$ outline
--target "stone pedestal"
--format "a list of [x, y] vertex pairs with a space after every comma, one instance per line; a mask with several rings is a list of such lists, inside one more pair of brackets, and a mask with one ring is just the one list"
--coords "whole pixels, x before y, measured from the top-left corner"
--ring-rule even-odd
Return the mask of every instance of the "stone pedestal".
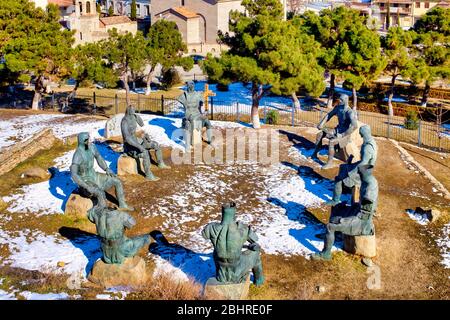
[[[124, 154], [123, 154], [119, 157], [117, 166], [118, 174], [119, 176], [130, 175], [138, 175], [139, 173], [137, 167], [137, 163], [135, 159]], [[143, 161], [139, 158], [139, 163], [141, 167], [142, 173], [144, 170], [143, 165]]]
[[202, 144], [202, 131], [197, 129], [194, 129], [192, 135], [192, 144], [193, 146], [197, 145]]
[[112, 138], [113, 137], [117, 137], [121, 136], [121, 122], [125, 114], [121, 113], [116, 115], [115, 115], [107, 121], [105, 126], [104, 137], [108, 139]]
[[65, 215], [75, 218], [83, 219], [87, 218], [87, 212], [93, 207], [93, 203], [91, 199], [87, 198], [84, 197], [78, 194], [72, 193], [69, 198], [66, 204], [65, 213]]
[[344, 250], [349, 253], [359, 255], [368, 258], [372, 258], [376, 256], [376, 239], [375, 235], [363, 236], [352, 236], [344, 235]]
[[207, 298], [213, 298], [231, 300], [244, 300], [247, 298], [249, 290], [250, 282], [248, 276], [245, 282], [237, 284], [223, 284], [217, 281], [215, 277], [209, 278], [205, 286], [204, 293]]
[[91, 272], [88, 278], [89, 281], [107, 288], [119, 286], [125, 286], [138, 287], [144, 285], [148, 281], [149, 277], [148, 273], [147, 273], [145, 261], [139, 256], [134, 256], [136, 257], [126, 259], [122, 264], [106, 264], [100, 259], [95, 263]]

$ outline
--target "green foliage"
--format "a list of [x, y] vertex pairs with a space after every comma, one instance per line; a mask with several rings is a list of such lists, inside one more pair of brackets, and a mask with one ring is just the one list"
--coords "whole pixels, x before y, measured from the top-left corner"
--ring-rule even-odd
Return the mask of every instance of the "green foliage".
[[419, 125], [419, 120], [417, 112], [413, 110], [409, 110], [406, 115], [404, 122], [404, 126], [406, 129], [413, 130], [417, 130]]
[[377, 77], [384, 68], [385, 62], [381, 55], [380, 44], [380, 40], [377, 33], [367, 27], [367, 18], [360, 15], [358, 11], [341, 6], [334, 9], [330, 9], [322, 10], [319, 16], [310, 11], [308, 11], [300, 17], [299, 26], [301, 30], [313, 36], [322, 45], [323, 51], [319, 58], [319, 62], [324, 68], [337, 77], [345, 80], [349, 83], [357, 90], [364, 84]]
[[[8, 75], [14, 75], [18, 78], [11, 80], [28, 81], [33, 75], [37, 79], [35, 93], [42, 91], [43, 79], [46, 78], [56, 81], [66, 78], [71, 74], [71, 65], [72, 45], [74, 41], [73, 32], [61, 29], [59, 11], [58, 6], [50, 4], [45, 11], [39, 8], [35, 8], [34, 4], [26, 0], [2, 0], [0, 4], [0, 54], [5, 62], [1, 69], [7, 69]], [[37, 94], [32, 107], [36, 108], [41, 96]]]
[[108, 16], [114, 16], [114, 9], [112, 5], [110, 5], [110, 7], [108, 9]]
[[450, 16], [450, 9], [435, 8], [428, 12], [417, 21], [414, 28], [417, 34], [414, 41], [414, 45], [412, 54], [414, 67], [409, 74], [410, 78], [417, 84], [425, 83], [424, 97], [422, 101], [423, 105], [426, 105], [430, 88], [433, 82], [440, 79], [446, 81], [450, 78], [450, 36], [449, 32]]
[[96, 12], [99, 14], [101, 14], [101, 5], [102, 4], [98, 3], [96, 5]]
[[132, 0], [131, 7], [131, 18], [134, 22], [137, 18], [137, 7], [136, 0]]
[[176, 85], [181, 83], [182, 81], [180, 76], [177, 70], [173, 68], [168, 68], [170, 69], [163, 69], [162, 74], [162, 79], [161, 81], [164, 89], [167, 90]]
[[279, 115], [278, 111], [271, 109], [273, 110], [269, 110], [266, 115], [266, 124], [269, 124], [274, 125], [278, 124], [279, 120]]

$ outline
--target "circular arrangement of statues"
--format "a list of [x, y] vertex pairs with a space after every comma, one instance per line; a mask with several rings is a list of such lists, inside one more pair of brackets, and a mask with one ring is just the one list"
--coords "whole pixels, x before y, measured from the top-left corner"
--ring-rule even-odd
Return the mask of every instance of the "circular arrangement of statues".
[[[369, 241], [375, 241], [375, 230], [373, 218], [376, 213], [378, 196], [378, 183], [372, 172], [376, 163], [378, 149], [369, 126], [357, 122], [357, 113], [348, 106], [348, 96], [340, 95], [335, 101], [335, 106], [320, 122], [318, 126], [319, 131], [312, 158], [318, 161], [318, 152], [322, 149], [323, 141], [328, 139], [328, 160], [321, 168], [325, 170], [332, 167], [335, 154], [342, 153], [344, 162], [335, 176], [333, 198], [325, 204], [331, 207], [331, 215], [327, 224], [323, 250], [310, 256], [312, 260], [332, 260], [332, 248], [338, 232], [352, 240], [353, 247], [358, 246], [358, 237], [369, 237]], [[98, 235], [101, 239], [102, 261], [103, 268], [109, 265], [120, 265], [134, 257], [140, 249], [151, 243], [151, 233], [130, 238], [125, 235], [125, 230], [133, 227], [136, 223], [133, 217], [125, 212], [135, 210], [127, 204], [121, 180], [114, 174], [91, 141], [88, 133], [79, 133], [78, 143], [70, 169], [72, 178], [78, 187], [77, 193], [92, 200], [92, 206], [87, 212], [88, 220], [95, 224]], [[220, 290], [221, 286], [248, 286], [251, 271], [253, 276], [252, 281], [257, 287], [264, 283], [263, 268], [261, 258], [261, 251], [256, 234], [249, 225], [237, 221], [236, 203], [230, 202], [222, 205], [222, 218], [220, 222], [212, 222], [205, 226], [201, 234], [205, 239], [210, 240], [214, 248], [213, 255], [217, 275], [206, 283], [206, 288]], [[161, 146], [145, 133], [138, 134], [139, 127], [144, 127], [144, 121], [136, 112], [134, 106], [129, 106], [121, 122], [121, 130], [123, 142], [123, 155], [135, 160], [139, 169], [141, 160], [145, 178], [152, 182], [159, 180], [151, 171], [151, 150], [155, 153], [157, 166], [162, 169], [171, 169], [164, 162]], [[202, 110], [203, 98], [201, 93], [194, 91], [194, 82], [187, 82], [187, 89], [178, 99], [185, 109], [183, 124], [187, 152], [193, 144], [193, 136], [200, 133], [206, 127], [207, 143], [211, 143], [211, 122]], [[109, 207], [105, 193], [112, 187], [116, 189], [117, 207]], [[356, 147], [360, 154], [347, 153], [349, 144], [357, 145], [354, 139], [356, 133], [362, 141], [362, 145]], [[365, 264], [369, 264], [374, 253], [362, 253], [356, 248], [352, 251], [363, 255]], [[350, 191], [352, 195], [351, 203], [342, 202], [341, 198], [345, 189]], [[325, 128], [325, 124], [336, 116], [339, 124], [333, 129]], [[94, 170], [95, 161], [106, 173], [99, 173]], [[239, 298], [240, 294], [232, 294], [229, 298]], [[238, 289], [239, 293], [246, 289]]]

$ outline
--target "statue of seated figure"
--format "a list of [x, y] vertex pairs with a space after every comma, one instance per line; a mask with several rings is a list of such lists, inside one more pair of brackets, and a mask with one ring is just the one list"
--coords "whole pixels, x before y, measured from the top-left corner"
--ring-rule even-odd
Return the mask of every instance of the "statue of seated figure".
[[327, 230], [325, 242], [322, 252], [312, 255], [312, 259], [317, 260], [331, 260], [331, 250], [335, 240], [335, 232], [341, 232], [346, 235], [354, 236], [367, 235], [374, 235], [375, 229], [373, 222], [373, 216], [376, 210], [378, 195], [378, 183], [376, 179], [372, 174], [373, 169], [373, 165], [362, 165], [357, 168], [361, 181], [361, 199], [360, 203], [356, 204], [349, 208], [345, 208], [351, 212], [342, 212], [343, 215], [332, 217], [326, 227]]
[[341, 166], [339, 173], [335, 178], [335, 182], [333, 195], [333, 199], [326, 204], [328, 205], [335, 206], [341, 202], [341, 197], [344, 186], [351, 189], [352, 188], [361, 186], [361, 180], [358, 171], [358, 167], [366, 165], [375, 166], [377, 158], [378, 148], [375, 140], [371, 134], [371, 130], [368, 125], [360, 126], [359, 133], [363, 139], [363, 144], [360, 153], [361, 154], [360, 158], [361, 160], [353, 164], [345, 164]]
[[128, 106], [124, 117], [121, 122], [121, 130], [123, 139], [124, 153], [138, 161], [143, 158], [143, 163], [146, 179], [153, 181], [159, 180], [159, 178], [155, 177], [151, 171], [151, 164], [150, 151], [155, 150], [158, 166], [160, 168], [170, 169], [170, 166], [165, 165], [161, 149], [158, 143], [151, 140], [148, 134], [144, 134], [143, 139], [137, 137], [136, 134], [137, 125], [143, 127], [144, 125], [142, 118], [135, 113], [135, 108], [132, 106]]
[[[327, 169], [331, 167], [334, 157], [336, 151], [335, 148], [344, 148], [350, 141], [351, 134], [357, 129], [358, 125], [356, 112], [351, 109], [348, 104], [348, 96], [343, 94], [339, 97], [338, 103], [320, 122], [317, 127], [320, 131], [317, 136], [316, 145], [315, 149], [312, 155], [312, 158], [317, 158], [318, 153], [322, 147], [322, 141], [325, 137], [329, 139], [328, 154], [328, 161], [321, 169]], [[338, 124], [336, 128], [332, 129], [324, 128], [325, 124], [331, 120], [336, 115], [338, 119]]]
[[185, 131], [185, 141], [188, 150], [192, 144], [193, 134], [194, 130], [199, 130], [200, 133], [204, 127], [206, 128], [207, 138], [207, 142], [211, 143], [212, 139], [212, 135], [211, 130], [212, 126], [208, 118], [201, 112], [201, 108], [204, 102], [204, 99], [201, 93], [195, 91], [195, 84], [191, 81], [186, 82], [187, 90], [181, 95], [176, 99], [185, 107], [185, 116], [183, 119], [183, 127]]
[[125, 233], [125, 229], [131, 229], [136, 223], [133, 217], [126, 213], [119, 210], [114, 210], [97, 205], [88, 211], [88, 219], [96, 225], [97, 232], [101, 239], [101, 246], [103, 254], [102, 260], [108, 264], [122, 264], [125, 259], [128, 258], [134, 257], [143, 246], [150, 244], [151, 241], [150, 234], [143, 235], [130, 238], [126, 237]]
[[[260, 248], [257, 242], [257, 235], [252, 231], [248, 225], [240, 222], [236, 222], [236, 204], [232, 202], [222, 207], [222, 221], [219, 223], [214, 222], [207, 225], [202, 232], [202, 236], [206, 239], [210, 239], [214, 247], [214, 251], [213, 255], [216, 268], [216, 280], [221, 283], [242, 283], [246, 281], [251, 269], [254, 276], [254, 283], [257, 285], [262, 285], [264, 281], [260, 252]], [[244, 247], [249, 250], [242, 251]], [[244, 245], [249, 241], [249, 245]]]
[[[99, 206], [106, 207], [106, 196], [105, 191], [114, 186], [117, 196], [120, 210], [128, 210], [133, 211], [134, 209], [126, 204], [122, 183], [108, 167], [105, 161], [101, 156], [94, 144], [90, 142], [90, 138], [88, 133], [84, 132], [78, 135], [78, 145], [73, 157], [70, 169], [72, 179], [78, 186], [81, 194], [88, 197], [94, 197], [97, 201]], [[101, 173], [94, 171], [94, 159], [96, 160], [101, 169], [105, 170], [106, 174]]]

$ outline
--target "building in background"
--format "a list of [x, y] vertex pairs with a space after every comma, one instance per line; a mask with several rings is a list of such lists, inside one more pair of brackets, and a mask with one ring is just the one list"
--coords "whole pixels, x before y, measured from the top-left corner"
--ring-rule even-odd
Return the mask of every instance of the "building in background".
[[[229, 18], [231, 10], [244, 11], [241, 0], [151, 0], [151, 23], [154, 24], [160, 19], [164, 19], [175, 22], [181, 34], [188, 47], [189, 53], [196, 53], [200, 54], [213, 53], [218, 53], [224, 49], [223, 45], [218, 43], [218, 31], [229, 32]], [[287, 0], [280, 0], [286, 9], [286, 4]]]

